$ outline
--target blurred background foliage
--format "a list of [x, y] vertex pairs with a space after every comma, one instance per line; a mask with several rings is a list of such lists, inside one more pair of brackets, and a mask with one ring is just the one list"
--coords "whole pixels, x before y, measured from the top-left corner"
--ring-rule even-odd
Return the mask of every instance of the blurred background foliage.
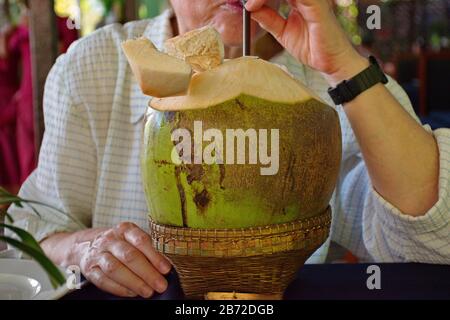
[[[81, 36], [87, 35], [103, 25], [116, 22], [123, 22], [124, 16], [124, 9], [126, 0], [54, 0], [54, 7], [56, 14], [61, 17], [81, 17]], [[138, 19], [150, 18], [156, 16], [167, 8], [167, 0], [138, 0]], [[9, 0], [9, 10], [13, 23], [17, 23], [20, 13], [20, 0]], [[4, 0], [0, 0], [1, 4]]]
[[[121, 22], [123, 19], [123, 13], [126, 0], [55, 0], [55, 11], [58, 16], [63, 17], [81, 17], [81, 34], [86, 35], [90, 33], [100, 26], [114, 22]], [[354, 43], [358, 45], [361, 41], [357, 24], [357, 19], [358, 13], [357, 0], [335, 0], [338, 8], [339, 18], [343, 26], [349, 33]], [[138, 0], [138, 17], [142, 19], [154, 17], [167, 8], [167, 0]], [[18, 8], [18, 0], [10, 0], [11, 16], [15, 22], [20, 12]], [[282, 14], [288, 14], [288, 9], [287, 4], [283, 3], [281, 10]]]
[[[450, 36], [450, 0], [334, 0], [339, 20], [355, 46], [368, 44], [376, 46], [380, 52], [380, 57], [390, 59], [389, 55], [412, 50], [412, 46], [426, 46], [438, 52], [441, 47], [448, 48]], [[125, 22], [124, 11], [127, 0], [55, 0], [55, 13], [61, 17], [80, 17], [81, 25], [81, 36], [87, 35], [103, 25], [115, 22]], [[137, 10], [139, 19], [151, 18], [159, 14], [168, 7], [167, 0], [137, 0]], [[381, 7], [382, 17], [382, 30], [368, 30], [365, 26], [368, 16], [366, 12], [367, 7], [375, 3]], [[14, 21], [19, 15], [18, 0], [9, 0], [11, 15]], [[280, 12], [286, 15], [288, 10], [285, 0]]]
[[[125, 3], [125, 0], [55, 0], [55, 12], [62, 17], [73, 17], [79, 14], [82, 16], [81, 23], [82, 27], [81, 31], [82, 35], [86, 35], [90, 33], [100, 26], [115, 22], [122, 22]], [[138, 18], [141, 19], [150, 18], [156, 16], [162, 12], [167, 6], [166, 0], [140, 0], [138, 3]]]

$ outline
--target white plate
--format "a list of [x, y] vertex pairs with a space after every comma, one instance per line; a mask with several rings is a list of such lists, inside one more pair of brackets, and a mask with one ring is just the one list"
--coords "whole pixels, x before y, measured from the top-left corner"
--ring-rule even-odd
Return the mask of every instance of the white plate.
[[41, 284], [36, 280], [25, 276], [19, 275], [0, 273], [0, 300], [30, 300], [36, 297], [41, 290]]
[[[47, 275], [40, 266], [39, 264], [32, 260], [0, 258], [0, 300], [2, 299], [1, 292], [1, 287], [9, 287], [13, 292], [15, 289], [17, 294], [23, 294], [23, 299], [44, 300], [52, 300], [59, 299], [70, 291], [66, 285], [63, 285], [56, 289], [53, 288]], [[31, 291], [33, 286], [33, 281], [30, 288], [29, 280], [32, 279], [40, 285], [40, 290], [33, 295]], [[62, 269], [63, 274], [65, 274]]]

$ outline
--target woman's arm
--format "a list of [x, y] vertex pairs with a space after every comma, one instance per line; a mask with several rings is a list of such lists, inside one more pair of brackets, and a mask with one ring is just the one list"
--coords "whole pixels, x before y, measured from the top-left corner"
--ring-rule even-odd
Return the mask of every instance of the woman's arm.
[[[344, 109], [357, 139], [374, 188], [385, 199], [405, 214], [413, 216], [419, 216], [424, 214], [438, 201], [439, 152], [437, 144], [432, 134], [428, 132], [410, 116], [407, 112], [392, 95], [384, 85], [378, 84], [364, 92], [352, 101], [343, 105]], [[354, 66], [353, 70], [346, 70], [327, 76], [329, 83], [333, 86], [345, 79], [349, 79], [367, 67], [369, 62], [363, 58], [356, 57], [346, 63], [350, 66]]]
[[[373, 185], [377, 192], [406, 215], [417, 216], [424, 215], [436, 202], [438, 198], [439, 152], [435, 139], [412, 118], [381, 83], [364, 92], [352, 101], [344, 105], [344, 109], [350, 122], [360, 146]], [[283, 19], [274, 9], [264, 6], [265, 0], [249, 0], [246, 7], [253, 12], [252, 17], [264, 28], [273, 34], [278, 41], [295, 57], [303, 63], [323, 73], [331, 86], [354, 76], [369, 66], [369, 62], [358, 54], [350, 43], [326, 0], [289, 0], [293, 9], [287, 20]]]

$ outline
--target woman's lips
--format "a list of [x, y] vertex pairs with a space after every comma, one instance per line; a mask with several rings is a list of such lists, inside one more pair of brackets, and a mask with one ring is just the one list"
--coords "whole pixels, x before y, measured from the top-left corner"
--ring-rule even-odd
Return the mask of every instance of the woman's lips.
[[227, 0], [225, 6], [229, 9], [233, 10], [234, 11], [238, 11], [242, 12], [243, 8], [243, 6], [241, 0]]

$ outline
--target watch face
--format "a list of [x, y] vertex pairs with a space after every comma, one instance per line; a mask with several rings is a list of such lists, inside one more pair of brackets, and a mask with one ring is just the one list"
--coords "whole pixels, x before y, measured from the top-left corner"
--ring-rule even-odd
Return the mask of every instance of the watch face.
[[372, 65], [376, 65], [379, 66], [379, 64], [376, 58], [372, 55], [370, 57], [369, 55], [369, 60]]

